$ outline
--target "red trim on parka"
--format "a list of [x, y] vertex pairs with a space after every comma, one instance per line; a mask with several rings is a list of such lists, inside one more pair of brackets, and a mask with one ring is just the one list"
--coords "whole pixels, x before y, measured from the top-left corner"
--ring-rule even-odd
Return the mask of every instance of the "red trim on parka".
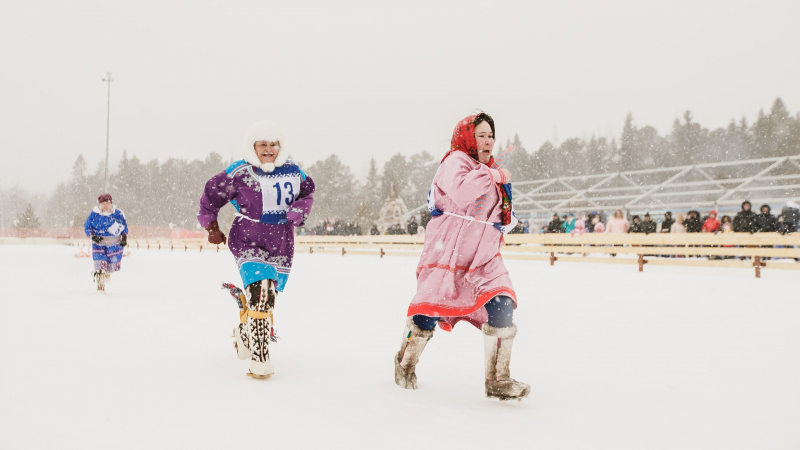
[[[514, 307], [516, 310], [517, 300], [515, 292], [510, 287], [501, 286], [485, 292], [478, 295], [477, 299], [475, 304], [469, 307], [461, 308], [454, 308], [427, 303], [417, 304], [410, 305], [407, 314], [408, 318], [415, 315], [424, 315], [430, 317], [461, 317], [474, 325], [479, 326], [479, 325], [464, 317], [480, 309], [493, 298], [501, 294], [509, 295], [514, 301]], [[446, 331], [450, 331], [450, 325], [440, 321], [439, 324], [442, 329]]]

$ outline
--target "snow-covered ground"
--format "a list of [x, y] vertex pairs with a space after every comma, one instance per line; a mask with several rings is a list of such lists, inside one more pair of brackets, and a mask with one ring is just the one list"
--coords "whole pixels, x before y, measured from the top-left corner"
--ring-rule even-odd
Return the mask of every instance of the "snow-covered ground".
[[95, 292], [91, 279], [91, 260], [74, 258], [74, 246], [0, 245], [0, 350], [0, 449], [56, 448], [258, 448], [464, 448], [755, 449], [800, 447], [800, 278], [795, 271], [764, 271], [761, 280], [745, 269], [704, 269], [653, 266], [638, 274], [636, 266], [507, 261], [521, 303], [514, 316], [519, 329], [512, 359], [512, 376], [533, 385], [530, 397], [521, 402], [498, 402], [484, 398], [481, 332], [462, 322], [451, 334], [438, 330], [421, 358], [418, 391], [404, 391], [394, 384], [392, 358], [399, 346], [406, 307], [415, 290], [415, 258], [299, 253], [286, 292], [278, 297], [275, 319], [281, 341], [270, 348], [276, 373], [269, 381], [246, 378], [247, 362], [237, 360], [229, 335], [238, 318], [235, 303], [219, 286], [224, 280], [241, 284], [229, 253], [133, 250], [103, 295]]

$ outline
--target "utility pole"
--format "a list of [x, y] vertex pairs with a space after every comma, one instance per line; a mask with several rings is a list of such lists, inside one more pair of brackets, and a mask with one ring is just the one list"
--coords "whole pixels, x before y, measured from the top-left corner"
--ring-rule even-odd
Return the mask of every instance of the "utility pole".
[[112, 73], [107, 71], [107, 77], [101, 81], [108, 83], [108, 92], [107, 115], [107, 135], [106, 144], [105, 167], [105, 178], [104, 189], [103, 193], [109, 193], [109, 144], [110, 122], [110, 95], [111, 83], [113, 82]]
[[2, 237], [2, 230], [5, 229], [5, 213], [3, 209], [3, 193], [1, 189], [0, 190], [0, 237]]

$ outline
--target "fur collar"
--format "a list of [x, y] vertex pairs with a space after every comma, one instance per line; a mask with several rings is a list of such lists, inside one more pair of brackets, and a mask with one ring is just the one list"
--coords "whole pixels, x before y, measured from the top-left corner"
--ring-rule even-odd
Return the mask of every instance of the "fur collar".
[[[265, 120], [254, 123], [249, 129], [244, 139], [242, 148], [243, 158], [246, 162], [259, 168], [263, 171], [269, 173], [273, 172], [275, 168], [284, 165], [288, 156], [288, 147], [281, 127], [275, 122]], [[262, 164], [255, 152], [253, 147], [254, 143], [262, 140], [280, 143], [280, 150], [274, 162]]]
[[117, 209], [115, 205], [111, 212], [103, 212], [99, 207], [99, 205], [97, 205], [93, 208], [93, 212], [103, 216], [110, 216], [119, 210]]

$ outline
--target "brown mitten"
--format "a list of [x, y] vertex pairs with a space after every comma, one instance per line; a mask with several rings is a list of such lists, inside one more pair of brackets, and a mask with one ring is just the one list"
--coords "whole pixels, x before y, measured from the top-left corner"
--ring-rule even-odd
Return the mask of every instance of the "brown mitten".
[[212, 244], [225, 244], [227, 241], [225, 234], [219, 229], [218, 221], [213, 221], [205, 228], [209, 233], [208, 238], [208, 242]]

